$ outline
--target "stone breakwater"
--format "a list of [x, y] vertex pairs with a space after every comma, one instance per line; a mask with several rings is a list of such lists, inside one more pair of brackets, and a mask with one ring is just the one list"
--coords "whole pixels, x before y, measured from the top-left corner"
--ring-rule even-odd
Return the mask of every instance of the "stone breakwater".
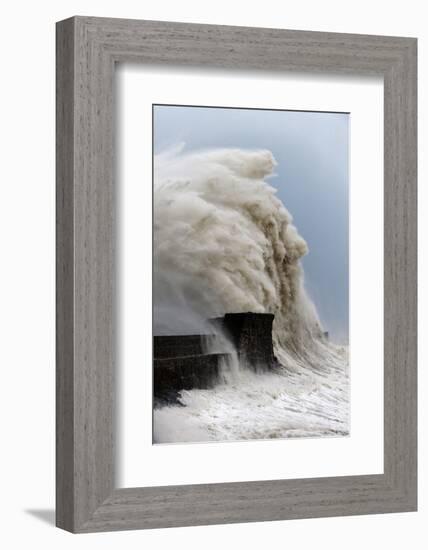
[[184, 390], [212, 388], [220, 381], [223, 369], [227, 369], [233, 354], [242, 366], [257, 371], [265, 371], [274, 368], [277, 364], [273, 349], [272, 334], [273, 314], [249, 313], [228, 313], [223, 317], [209, 320], [213, 330], [211, 334], [154, 336], [154, 387], [155, 407], [170, 404], [179, 404], [179, 391]]

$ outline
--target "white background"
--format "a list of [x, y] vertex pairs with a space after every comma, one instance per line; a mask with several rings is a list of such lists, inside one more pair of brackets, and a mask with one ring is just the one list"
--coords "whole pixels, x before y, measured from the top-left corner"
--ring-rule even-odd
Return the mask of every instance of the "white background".
[[[120, 339], [118, 365], [121, 392], [118, 399], [119, 421], [119, 463], [117, 485], [128, 487], [349, 475], [383, 473], [383, 82], [381, 78], [365, 78], [291, 74], [279, 76], [205, 72], [202, 77], [197, 71], [180, 69], [171, 76], [169, 70], [133, 65], [122, 66], [117, 72], [119, 96], [118, 104], [119, 192], [120, 199], [119, 292], [120, 314], [118, 324]], [[152, 147], [152, 103], [220, 105], [350, 112], [350, 322], [351, 428], [349, 437], [166, 445], [152, 445], [152, 371], [148, 352], [151, 348], [151, 271], [148, 262], [152, 252]], [[364, 212], [364, 223], [361, 222], [360, 212]]]
[[[388, 1], [320, 1], [282, 2], [271, 0], [251, 4], [247, 1], [218, 0], [214, 2], [162, 0], [144, 2], [101, 0], [21, 2], [17, 0], [2, 7], [2, 75], [0, 125], [2, 141], [0, 219], [1, 261], [0, 307], [1, 423], [1, 542], [4, 548], [36, 547], [46, 550], [61, 548], [95, 549], [100, 548], [232, 548], [236, 546], [258, 549], [269, 547], [348, 549], [375, 548], [426, 548], [427, 503], [428, 490], [426, 468], [420, 467], [420, 504], [418, 513], [252, 524], [74, 536], [52, 528], [52, 511], [54, 503], [54, 90], [54, 22], [73, 14], [154, 19], [345, 32], [419, 36], [419, 124], [420, 148], [419, 153], [420, 213], [428, 208], [427, 198], [428, 112], [425, 98], [428, 94], [427, 69], [428, 32], [423, 2], [409, 0], [405, 3]], [[427, 399], [420, 399], [419, 463], [425, 465], [428, 459], [426, 419], [428, 414]], [[428, 222], [420, 216], [420, 282], [428, 278], [425, 234], [428, 229]], [[424, 366], [427, 360], [426, 338], [421, 338], [419, 392], [421, 397], [427, 394], [428, 375]], [[426, 285], [419, 288], [420, 306], [420, 335], [428, 333]]]

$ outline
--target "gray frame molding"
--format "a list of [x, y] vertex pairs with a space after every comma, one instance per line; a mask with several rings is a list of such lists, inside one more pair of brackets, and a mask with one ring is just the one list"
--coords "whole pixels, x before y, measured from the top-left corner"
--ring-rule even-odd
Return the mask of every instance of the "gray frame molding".
[[[363, 514], [412, 511], [417, 508], [416, 263], [417, 66], [416, 39], [410, 38], [341, 34], [99, 18], [75, 17], [57, 23], [57, 449], [57, 526], [73, 532], [85, 532]], [[113, 96], [115, 63], [125, 61], [214, 67], [255, 71], [333, 71], [339, 73], [382, 75], [384, 79], [385, 111], [384, 153], [385, 157], [384, 237], [385, 257], [384, 286], [385, 297], [384, 474], [378, 475], [121, 489], [114, 488], [114, 373], [115, 351], [114, 303], [115, 271], [114, 263], [115, 223]]]

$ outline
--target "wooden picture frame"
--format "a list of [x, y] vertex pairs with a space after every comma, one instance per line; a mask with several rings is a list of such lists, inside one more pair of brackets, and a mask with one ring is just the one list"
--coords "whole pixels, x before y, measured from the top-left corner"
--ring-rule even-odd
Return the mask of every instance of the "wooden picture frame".
[[[57, 526], [73, 532], [83, 532], [290, 519], [329, 516], [414, 511], [417, 506], [417, 425], [416, 320], [417, 216], [416, 193], [417, 163], [417, 41], [412, 38], [342, 34], [83, 17], [75, 17], [57, 23], [57, 397], [56, 494]], [[115, 62], [134, 62], [244, 69], [250, 71], [310, 71], [384, 76], [384, 474], [341, 477], [118, 489], [114, 486], [115, 448], [114, 390], [115, 342], [115, 211], [113, 99]]]

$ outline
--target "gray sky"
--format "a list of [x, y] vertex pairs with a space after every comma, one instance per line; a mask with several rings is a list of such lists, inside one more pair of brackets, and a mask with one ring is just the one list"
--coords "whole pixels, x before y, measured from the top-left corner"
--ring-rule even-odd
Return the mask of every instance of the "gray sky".
[[330, 332], [332, 340], [339, 342], [348, 342], [349, 280], [348, 251], [348, 175], [349, 115], [332, 113], [164, 106], [154, 106], [154, 148], [155, 154], [184, 141], [186, 151], [211, 147], [227, 147], [269, 149], [278, 163], [276, 170], [277, 176], [269, 179], [269, 183], [278, 189], [278, 196], [292, 215], [297, 229], [308, 243], [309, 253], [302, 259], [307, 291], [316, 305], [325, 329]]

